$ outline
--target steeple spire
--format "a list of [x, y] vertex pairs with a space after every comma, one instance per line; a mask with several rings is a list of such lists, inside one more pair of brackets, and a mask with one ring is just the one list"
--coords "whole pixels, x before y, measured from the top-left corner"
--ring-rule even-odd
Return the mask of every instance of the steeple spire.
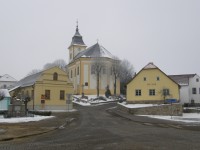
[[77, 23], [76, 28], [76, 32], [78, 32], [79, 31], [78, 26], [78, 20], [77, 18], [76, 25]]
[[78, 24], [78, 20], [77, 18], [76, 25], [76, 29], [75, 34], [72, 38], [72, 41], [70, 46], [73, 45], [81, 45], [86, 46], [84, 42], [83, 41], [81, 34], [79, 32]]

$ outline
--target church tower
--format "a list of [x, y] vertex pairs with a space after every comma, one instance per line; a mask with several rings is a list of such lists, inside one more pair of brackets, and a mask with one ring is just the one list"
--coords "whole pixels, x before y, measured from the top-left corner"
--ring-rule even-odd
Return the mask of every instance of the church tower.
[[68, 47], [69, 51], [69, 62], [71, 62], [74, 58], [80, 51], [85, 50], [87, 46], [85, 44], [83, 41], [82, 37], [79, 32], [78, 25], [78, 20], [77, 22], [76, 31], [74, 36], [72, 37], [72, 41], [70, 46]]

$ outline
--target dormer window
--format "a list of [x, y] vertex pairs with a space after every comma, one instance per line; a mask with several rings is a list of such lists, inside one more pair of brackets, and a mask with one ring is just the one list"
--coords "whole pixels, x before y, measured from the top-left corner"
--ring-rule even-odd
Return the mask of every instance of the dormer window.
[[53, 75], [53, 80], [58, 80], [58, 74], [55, 72]]
[[199, 82], [199, 78], [198, 79], [197, 77], [196, 82]]

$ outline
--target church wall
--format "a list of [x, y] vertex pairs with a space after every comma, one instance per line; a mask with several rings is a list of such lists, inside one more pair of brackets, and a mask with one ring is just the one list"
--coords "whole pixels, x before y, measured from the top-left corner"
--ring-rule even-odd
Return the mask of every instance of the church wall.
[[88, 89], [89, 88], [89, 84], [88, 81], [89, 83], [88, 75], [89, 73], [88, 72], [89, 66], [88, 68], [89, 65], [88, 64], [84, 64], [84, 84], [83, 82], [84, 86], [84, 89]]

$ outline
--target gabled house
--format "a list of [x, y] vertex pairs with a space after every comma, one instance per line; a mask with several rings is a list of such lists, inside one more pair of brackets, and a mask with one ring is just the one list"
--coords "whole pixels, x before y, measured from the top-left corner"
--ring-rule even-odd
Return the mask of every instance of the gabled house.
[[9, 89], [13, 88], [13, 85], [16, 84], [17, 80], [9, 75], [8, 74], [4, 74], [6, 75], [0, 76], [0, 88], [3, 89]]
[[184, 74], [180, 75], [169, 75], [169, 77], [173, 79], [175, 81], [181, 86], [180, 91], [180, 101], [182, 104], [187, 103], [185, 104], [192, 103], [196, 103], [200, 104], [200, 76], [196, 74]]
[[73, 94], [73, 86], [68, 77], [66, 72], [57, 67], [52, 67], [52, 68], [33, 74], [22, 79], [18, 82], [17, 83], [14, 88], [10, 90], [11, 96], [13, 97], [17, 97], [20, 99], [29, 101], [27, 105], [29, 110], [61, 110], [72, 109], [72, 101], [68, 102], [66, 101], [67, 97], [67, 94]]
[[0, 89], [0, 110], [8, 110], [8, 105], [9, 107], [11, 97], [8, 90], [6, 89]]
[[[98, 58], [98, 61], [103, 63], [100, 73], [99, 86], [99, 90], [100, 94], [105, 94], [106, 89], [108, 86], [112, 94], [114, 94], [114, 84], [115, 82], [113, 77], [112, 68], [112, 64], [114, 60], [114, 56], [107, 50], [101, 45], [97, 42], [97, 43], [88, 48], [85, 47], [87, 47], [83, 41], [82, 37], [79, 32], [78, 26], [77, 25], [75, 35], [73, 36], [72, 41], [68, 49], [69, 51], [69, 63], [67, 67], [70, 80], [72, 81], [74, 88], [74, 94], [81, 94], [83, 93], [87, 95], [96, 95], [97, 91], [97, 79], [95, 75], [95, 68], [94, 63]], [[120, 83], [119, 79], [117, 79], [116, 84], [116, 95], [120, 94]]]
[[179, 86], [175, 81], [170, 78], [162, 71], [156, 66], [151, 62], [152, 63], [147, 64], [144, 68], [139, 71], [127, 85], [127, 102], [130, 103], [164, 103], [168, 100], [172, 100], [178, 102], [180, 98], [179, 95]]

